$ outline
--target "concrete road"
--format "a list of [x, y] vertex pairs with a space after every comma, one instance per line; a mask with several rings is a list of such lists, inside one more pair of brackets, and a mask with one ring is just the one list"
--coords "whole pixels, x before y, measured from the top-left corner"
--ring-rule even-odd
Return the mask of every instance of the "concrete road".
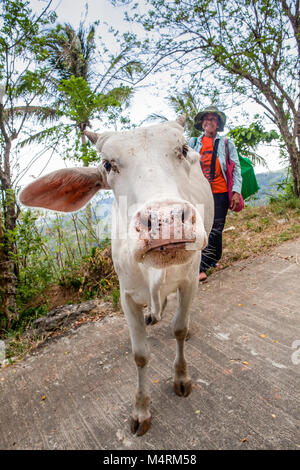
[[148, 433], [139, 438], [130, 434], [129, 421], [136, 385], [136, 373], [130, 346], [128, 329], [123, 316], [108, 317], [103, 321], [88, 323], [67, 335], [51, 342], [23, 360], [0, 371], [0, 449], [143, 449], [147, 450], [224, 449], [299, 449], [299, 383], [300, 361], [300, 240], [286, 243], [268, 254], [252, 260], [246, 260], [211, 276], [207, 282], [199, 286], [198, 294], [193, 303], [191, 315], [191, 337], [186, 344], [186, 354], [193, 383], [193, 391], [188, 398], [176, 397], [172, 387], [173, 363], [175, 352], [175, 341], [171, 336], [170, 324], [175, 306], [176, 296], [171, 296], [164, 318], [159, 324], [147, 327], [151, 352], [149, 377], [152, 399], [152, 425]]

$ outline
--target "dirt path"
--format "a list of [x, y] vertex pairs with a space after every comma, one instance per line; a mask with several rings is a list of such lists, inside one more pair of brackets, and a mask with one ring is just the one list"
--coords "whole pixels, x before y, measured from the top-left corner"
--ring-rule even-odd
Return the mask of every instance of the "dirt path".
[[0, 371], [0, 449], [7, 449], [203, 449], [296, 449], [300, 446], [296, 425], [299, 418], [300, 327], [300, 239], [284, 244], [265, 256], [239, 263], [212, 276], [200, 287], [191, 312], [191, 337], [186, 346], [186, 354], [194, 386], [189, 398], [179, 398], [172, 392], [172, 367], [175, 351], [175, 340], [171, 337], [170, 322], [176, 298], [171, 296], [164, 319], [158, 324], [148, 328], [151, 357], [149, 372], [152, 400], [152, 425], [148, 433], [140, 439], [130, 434], [129, 420], [136, 384], [136, 374], [130, 346], [128, 329], [123, 316], [111, 317], [99, 322], [86, 324], [68, 335], [51, 342], [36, 353], [13, 365]]

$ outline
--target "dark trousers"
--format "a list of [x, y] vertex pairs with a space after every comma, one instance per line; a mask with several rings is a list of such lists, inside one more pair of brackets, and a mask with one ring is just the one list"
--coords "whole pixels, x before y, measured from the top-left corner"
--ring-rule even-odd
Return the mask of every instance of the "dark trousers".
[[211, 267], [215, 267], [217, 263], [221, 258], [222, 254], [222, 233], [224, 228], [226, 217], [228, 210], [228, 192], [224, 193], [219, 193], [213, 194], [215, 211], [213, 226], [209, 236], [208, 245], [202, 252], [201, 262], [200, 267], [200, 272], [205, 272]]

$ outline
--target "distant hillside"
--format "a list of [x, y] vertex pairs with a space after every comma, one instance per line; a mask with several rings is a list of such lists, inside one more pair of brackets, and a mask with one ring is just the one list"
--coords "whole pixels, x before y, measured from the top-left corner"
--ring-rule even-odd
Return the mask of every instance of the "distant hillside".
[[276, 194], [278, 192], [277, 185], [285, 179], [287, 173], [287, 169], [284, 169], [276, 171], [271, 171], [263, 173], [256, 174], [256, 176], [260, 189], [258, 192], [249, 204], [257, 206], [266, 205], [269, 201], [269, 197]]

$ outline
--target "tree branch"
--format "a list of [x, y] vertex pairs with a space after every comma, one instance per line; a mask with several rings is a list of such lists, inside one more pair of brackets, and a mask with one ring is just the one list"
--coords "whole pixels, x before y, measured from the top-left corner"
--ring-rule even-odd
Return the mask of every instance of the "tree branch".
[[[24, 33], [16, 42], [7, 48], [8, 50], [15, 47], [18, 44], [30, 34], [29, 31], [28, 33]], [[32, 26], [34, 26], [41, 18], [48, 9], [50, 6], [53, 0], [50, 0], [48, 4], [39, 16], [40, 17], [37, 17], [36, 21], [32, 23]]]

